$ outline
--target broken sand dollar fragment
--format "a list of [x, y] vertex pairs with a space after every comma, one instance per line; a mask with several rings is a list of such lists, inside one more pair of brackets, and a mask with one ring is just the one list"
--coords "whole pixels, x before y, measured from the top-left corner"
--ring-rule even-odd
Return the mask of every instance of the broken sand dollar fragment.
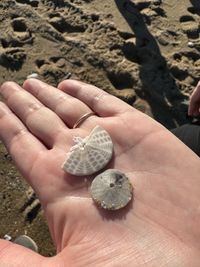
[[109, 169], [96, 176], [91, 185], [90, 192], [93, 199], [99, 206], [105, 209], [112, 210], [117, 210], [122, 208], [126, 206], [131, 200], [133, 196], [133, 188], [128, 178], [125, 174], [118, 170], [114, 169]]
[[89, 136], [83, 139], [80, 137], [74, 137], [74, 141], [76, 144], [71, 148], [67, 158], [62, 168], [66, 172], [77, 176], [90, 175], [95, 173], [105, 167], [112, 158], [113, 150], [113, 145], [112, 140], [110, 136], [106, 130], [99, 126], [96, 126], [92, 131]]

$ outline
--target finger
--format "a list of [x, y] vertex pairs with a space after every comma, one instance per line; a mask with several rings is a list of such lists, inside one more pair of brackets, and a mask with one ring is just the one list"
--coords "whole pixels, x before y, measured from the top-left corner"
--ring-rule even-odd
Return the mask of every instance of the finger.
[[188, 115], [191, 116], [198, 116], [200, 113], [200, 102], [198, 103], [191, 102], [188, 109]]
[[193, 92], [191, 95], [190, 100], [188, 111], [188, 114], [191, 116], [196, 116], [200, 114], [200, 110], [199, 112], [200, 106], [200, 83], [199, 81]]
[[32, 167], [33, 162], [39, 153], [47, 150], [42, 143], [30, 133], [24, 125], [12, 112], [4, 103], [0, 102], [0, 138], [3, 142], [9, 152], [12, 156], [13, 159], [23, 175], [27, 176], [26, 175]]
[[199, 114], [200, 102], [200, 95], [198, 96], [199, 95], [194, 92], [195, 93], [191, 95], [193, 96], [191, 96], [188, 110], [188, 114], [191, 116], [197, 116]]
[[78, 121], [79, 118], [88, 113], [92, 110], [85, 104], [81, 101], [65, 93], [58, 89], [38, 80], [34, 79], [29, 79], [24, 83], [23, 88], [28, 91], [44, 104], [46, 106], [53, 110], [68, 126], [68, 127], [72, 128], [74, 124]]
[[102, 117], [113, 116], [130, 110], [133, 111], [133, 108], [129, 106], [129, 105], [117, 98], [98, 88], [92, 85], [87, 84], [79, 81], [73, 80], [66, 80], [62, 82], [58, 85], [59, 89], [76, 98], [77, 98], [86, 104], [92, 110], [100, 116]]
[[9, 241], [1, 240], [0, 241], [0, 248], [1, 262], [1, 266], [8, 266], [6, 267], [17, 266], [24, 267], [28, 266], [32, 267], [33, 266], [41, 266], [41, 262], [44, 262], [45, 258], [37, 253], [36, 253], [31, 250], [20, 245], [15, 244]]
[[13, 82], [6, 82], [1, 86], [0, 91], [1, 94], [5, 100], [10, 109], [14, 112], [33, 134], [39, 138], [44, 142], [46, 146], [51, 147], [56, 141], [58, 136], [61, 131], [67, 127], [60, 118], [52, 111], [46, 107], [32, 95], [20, 87], [20, 86]]
[[188, 111], [188, 115], [191, 116], [192, 116], [193, 111], [193, 107], [191, 103], [189, 103]]

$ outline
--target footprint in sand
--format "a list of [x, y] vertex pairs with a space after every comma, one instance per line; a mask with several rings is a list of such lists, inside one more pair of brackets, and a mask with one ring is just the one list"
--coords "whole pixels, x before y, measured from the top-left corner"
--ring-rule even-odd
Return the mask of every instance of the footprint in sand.
[[25, 19], [21, 17], [16, 17], [18, 18], [14, 18], [11, 22], [11, 26], [2, 38], [1, 41], [2, 45], [4, 48], [11, 47], [22, 47], [23, 45], [28, 43], [31, 44], [33, 43], [33, 37], [26, 24]]
[[56, 57], [51, 57], [48, 59], [40, 59], [36, 60], [37, 72], [40, 75], [45, 78], [45, 81], [47, 81], [52, 84], [56, 85], [61, 81], [64, 79], [70, 78], [71, 76], [71, 75], [70, 71], [67, 71], [66, 62], [65, 58], [61, 57], [58, 57], [54, 56]]
[[188, 65], [190, 61], [192, 65], [196, 63], [195, 62], [200, 60], [200, 55], [194, 51], [181, 51], [183, 52], [175, 53], [173, 56], [173, 57], [176, 62], [181, 62], [181, 60], [184, 64], [184, 60]]
[[188, 11], [193, 14], [200, 15], [200, 1], [198, 0], [190, 0], [190, 1], [192, 5], [191, 7], [188, 7]]
[[199, 23], [195, 20], [193, 16], [188, 15], [184, 15], [180, 17], [180, 22], [182, 31], [186, 34], [187, 34], [188, 38], [195, 39], [199, 38], [200, 29], [199, 28]]
[[2, 47], [0, 51], [0, 60], [1, 64], [5, 67], [13, 70], [17, 70], [21, 68], [22, 65], [26, 58], [26, 54], [24, 49], [22, 47], [26, 44], [32, 44], [33, 42], [33, 37], [26, 24], [25, 18], [21, 17], [14, 17], [11, 22], [11, 24], [7, 31], [3, 34], [0, 41], [1, 41], [1, 45]]
[[190, 7], [189, 6], [187, 10], [192, 14], [200, 15], [200, 8]]
[[76, 33], [83, 32], [86, 30], [86, 26], [84, 24], [80, 23], [79, 22], [77, 18], [72, 21], [69, 20], [69, 16], [67, 17], [60, 16], [62, 15], [58, 13], [55, 14], [54, 12], [53, 16], [51, 13], [50, 17], [49, 22], [55, 29], [61, 33]]
[[65, 5], [65, 4], [64, 0], [42, 0], [41, 2], [45, 5], [55, 7], [64, 7]]
[[0, 64], [6, 68], [12, 70], [19, 70], [22, 66], [26, 58], [26, 53], [24, 49], [20, 48], [8, 48], [6, 49], [0, 48]]
[[39, 0], [16, 0], [17, 3], [30, 5], [30, 6], [34, 7], [38, 7], [39, 3]]
[[200, 58], [199, 54], [194, 51], [191, 51], [187, 50], [185, 51], [181, 51], [173, 54], [173, 62], [170, 67], [170, 71], [174, 78], [178, 80], [181, 84], [181, 86], [188, 87], [192, 86], [192, 87], [196, 85], [198, 81], [198, 71], [197, 67], [198, 67], [200, 62]]
[[136, 98], [136, 94], [133, 88], [133, 87], [135, 83], [134, 79], [131, 74], [127, 71], [109, 71], [111, 72], [107, 72], [107, 77], [116, 90], [113, 91], [113, 94], [117, 97], [130, 104], [132, 104], [135, 102]]
[[17, 44], [17, 46], [23, 46], [23, 45], [28, 43], [31, 44], [33, 43], [33, 37], [30, 30], [29, 30], [27, 25], [26, 24], [25, 18], [21, 17], [17, 17], [12, 20], [11, 24], [13, 31], [13, 38]]

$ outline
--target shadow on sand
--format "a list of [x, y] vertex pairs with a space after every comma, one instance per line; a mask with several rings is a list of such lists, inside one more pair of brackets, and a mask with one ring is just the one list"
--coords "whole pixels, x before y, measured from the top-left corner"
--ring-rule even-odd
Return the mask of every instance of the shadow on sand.
[[[183, 104], [184, 100], [188, 100], [186, 98], [179, 90], [174, 79], [169, 70], [165, 59], [161, 53], [158, 45], [153, 35], [149, 31], [145, 21], [139, 10], [132, 1], [126, 0], [114, 0], [120, 12], [127, 22], [134, 34], [136, 39], [136, 44], [128, 47], [124, 52], [125, 57], [129, 60], [138, 64], [140, 68], [139, 70], [139, 74], [142, 84], [142, 90], [136, 93], [148, 102], [151, 108], [154, 118], [168, 128], [172, 128], [185, 123], [189, 121], [186, 115], [187, 106]], [[161, 8], [159, 11], [160, 16], [164, 16]]]

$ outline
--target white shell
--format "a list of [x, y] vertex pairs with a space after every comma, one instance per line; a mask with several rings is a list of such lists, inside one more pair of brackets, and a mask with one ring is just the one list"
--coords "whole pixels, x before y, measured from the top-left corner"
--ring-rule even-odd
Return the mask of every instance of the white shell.
[[77, 176], [90, 175], [100, 170], [106, 166], [110, 160], [112, 156], [113, 150], [113, 144], [110, 136], [101, 126], [96, 126], [92, 131], [89, 136], [83, 139], [79, 137], [74, 137], [74, 140], [77, 144], [73, 146], [68, 154], [68, 157], [63, 166], [64, 171]]
[[189, 47], [193, 48], [195, 45], [193, 42], [189, 41], [188, 43], [188, 47]]
[[131, 184], [127, 176], [123, 173], [115, 169], [109, 169], [98, 175], [95, 178], [92, 182], [90, 190], [93, 200], [100, 206], [105, 209], [113, 210], [117, 210], [124, 207], [131, 201], [133, 194], [133, 189]]
[[10, 235], [6, 234], [5, 234], [3, 238], [8, 241], [11, 241], [12, 239], [12, 237]]
[[29, 75], [25, 78], [29, 79], [34, 78], [38, 78], [39, 75], [37, 73], [33, 73]]

